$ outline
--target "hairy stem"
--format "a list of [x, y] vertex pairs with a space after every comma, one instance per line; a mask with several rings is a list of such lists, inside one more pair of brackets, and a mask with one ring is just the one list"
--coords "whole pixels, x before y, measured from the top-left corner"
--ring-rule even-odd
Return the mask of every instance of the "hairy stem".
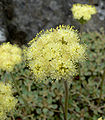
[[68, 90], [68, 85], [67, 80], [64, 81], [65, 93], [65, 101], [64, 114], [64, 120], [67, 120], [68, 108], [68, 97], [69, 99]]

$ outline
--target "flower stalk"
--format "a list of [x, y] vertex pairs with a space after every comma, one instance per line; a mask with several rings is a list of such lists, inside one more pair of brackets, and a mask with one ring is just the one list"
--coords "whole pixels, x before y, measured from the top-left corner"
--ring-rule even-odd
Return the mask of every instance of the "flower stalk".
[[69, 96], [68, 91], [69, 90], [67, 80], [64, 81], [65, 94], [65, 101], [64, 114], [64, 120], [67, 120], [68, 110], [68, 100]]
[[89, 4], [93, 5], [94, 1], [95, 0], [89, 0]]
[[64, 120], [67, 120], [68, 112], [68, 97], [69, 99], [68, 90], [68, 84], [67, 79], [68, 81], [70, 80], [71, 82], [70, 76], [74, 76], [77, 72], [77, 67], [75, 63], [81, 62], [85, 60], [85, 46], [81, 44], [80, 45], [80, 40], [77, 31], [73, 29], [74, 28], [69, 26], [64, 25], [60, 25], [55, 28], [56, 29], [52, 28], [49, 30], [43, 31], [45, 30], [40, 31], [33, 40], [28, 43], [29, 47], [26, 47], [24, 51], [25, 56], [29, 66], [35, 75], [36, 80], [40, 81], [41, 80], [45, 80], [49, 76], [53, 79], [60, 80], [62, 79], [64, 83], [65, 93], [65, 103], [63, 108], [64, 116]]
[[82, 37], [83, 27], [84, 29], [84, 24], [80, 24], [80, 34]]

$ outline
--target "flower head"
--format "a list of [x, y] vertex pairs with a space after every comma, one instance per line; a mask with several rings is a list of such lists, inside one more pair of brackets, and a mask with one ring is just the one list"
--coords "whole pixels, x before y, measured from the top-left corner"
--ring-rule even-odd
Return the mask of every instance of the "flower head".
[[105, 120], [105, 119], [101, 119], [103, 118], [101, 117], [97, 120]]
[[17, 102], [17, 99], [14, 98], [12, 94], [12, 89], [10, 84], [6, 84], [6, 85], [2, 82], [0, 82], [0, 119], [4, 120], [6, 117], [6, 113], [9, 112], [10, 112], [14, 109]]
[[94, 6], [85, 4], [74, 4], [71, 10], [72, 10], [73, 16], [73, 17], [81, 22], [85, 21], [85, 22], [91, 19], [91, 16], [94, 14], [96, 14], [96, 8]]
[[29, 43], [29, 48], [28, 46], [25, 50], [25, 54], [27, 58], [28, 64], [35, 75], [37, 80], [43, 80], [50, 76], [51, 78], [56, 79], [61, 79], [62, 77], [66, 79], [70, 79], [70, 76], [76, 74], [76, 63], [80, 61], [83, 61], [85, 57], [85, 48], [84, 46], [79, 44], [80, 39], [79, 38], [77, 32], [73, 30], [73, 28], [69, 26], [59, 25], [56, 29], [52, 29], [52, 27], [50, 30], [42, 31], [31, 41]]
[[12, 45], [9, 43], [5, 43], [1, 45], [0, 46], [0, 69], [5, 70], [10, 72], [11, 71], [12, 71], [15, 65], [20, 63], [22, 59], [21, 54], [22, 54], [22, 50], [18, 47], [16, 45]]

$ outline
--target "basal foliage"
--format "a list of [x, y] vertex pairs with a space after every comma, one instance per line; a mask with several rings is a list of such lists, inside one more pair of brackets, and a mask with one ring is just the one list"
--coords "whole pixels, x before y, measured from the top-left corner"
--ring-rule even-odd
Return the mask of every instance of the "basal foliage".
[[[74, 77], [74, 79], [70, 86], [70, 93], [69, 106], [69, 110], [70, 116], [68, 113], [68, 118], [72, 120], [78, 120], [82, 119], [87, 120], [96, 120], [102, 116], [104, 120], [105, 118], [105, 105], [104, 107], [105, 101], [105, 86], [103, 86], [103, 93], [101, 101], [99, 105], [98, 104], [100, 89], [100, 84], [102, 75], [105, 68], [105, 34], [102, 29], [102, 31], [98, 32], [84, 33], [83, 34], [81, 41], [87, 45], [88, 49], [86, 50], [87, 54], [87, 60], [85, 64], [81, 63], [80, 71], [81, 75], [79, 76]], [[18, 81], [18, 85], [20, 89], [20, 90], [24, 97], [28, 102], [32, 109], [29, 115], [26, 112], [25, 106], [23, 101], [17, 92], [15, 92], [15, 96], [19, 99], [15, 113], [15, 119], [32, 120], [63, 120], [63, 112], [61, 106], [62, 101], [64, 104], [63, 94], [64, 96], [64, 91], [62, 85], [63, 83], [60, 81], [53, 80], [50, 78], [47, 79], [46, 84], [42, 81], [40, 83], [34, 80], [34, 74], [26, 67], [24, 62], [16, 66], [13, 72], [14, 78]], [[5, 77], [9, 78], [9, 81], [12, 81], [11, 76], [2, 71], [0, 71], [0, 75], [2, 82], [5, 78]], [[15, 88], [14, 87], [14, 91], [16, 91]], [[9, 116], [7, 120], [9, 120]]]

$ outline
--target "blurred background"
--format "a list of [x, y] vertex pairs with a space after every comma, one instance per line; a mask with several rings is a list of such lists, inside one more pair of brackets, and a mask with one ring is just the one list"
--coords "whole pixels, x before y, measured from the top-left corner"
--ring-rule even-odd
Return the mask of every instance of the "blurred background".
[[[88, 3], [89, 5], [89, 0], [0, 0], [0, 40], [1, 42], [5, 41], [9, 41], [12, 43], [17, 43], [20, 45], [25, 43], [33, 38], [36, 34], [38, 32], [43, 29], [48, 29], [52, 27], [55, 27], [60, 24], [70, 25], [74, 25], [78, 30], [79, 28], [79, 23], [75, 20], [73, 19], [71, 11], [72, 4], [77, 3]], [[85, 31], [94, 31], [98, 30], [102, 27], [105, 28], [105, 0], [94, 0], [94, 3], [92, 3], [96, 6], [97, 10], [98, 13], [95, 15], [93, 17], [84, 27]]]

